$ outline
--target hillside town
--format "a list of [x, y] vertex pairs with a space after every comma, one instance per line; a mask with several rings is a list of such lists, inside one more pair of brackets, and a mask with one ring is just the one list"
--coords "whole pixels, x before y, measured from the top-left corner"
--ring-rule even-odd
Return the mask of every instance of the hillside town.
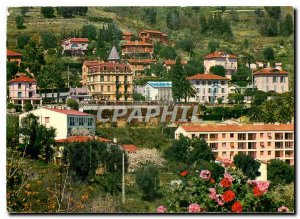
[[[153, 213], [266, 212], [294, 212], [294, 200], [285, 200], [283, 196], [278, 197], [278, 191], [290, 192], [294, 188], [295, 140], [294, 76], [293, 61], [279, 54], [278, 50], [289, 46], [287, 42], [274, 50], [272, 44], [264, 45], [258, 44], [248, 45], [251, 39], [245, 38], [241, 47], [237, 49], [225, 40], [227, 46], [220, 46], [224, 36], [220, 34], [220, 42], [209, 40], [205, 50], [189, 38], [178, 37], [179, 33], [167, 15], [167, 27], [155, 29], [153, 18], [160, 9], [153, 8], [145, 9], [145, 17], [149, 16], [149, 23], [142, 28], [126, 27], [109, 17], [93, 17], [98, 26], [89, 23], [82, 26], [81, 33], [60, 31], [60, 38], [56, 32], [29, 35], [24, 33], [7, 43], [7, 165], [8, 201], [7, 208], [10, 213], [35, 213], [46, 212], [69, 213], [131, 213], [142, 212]], [[116, 9], [96, 9], [97, 7], [73, 7], [67, 16], [67, 7], [50, 7], [11, 8], [8, 23], [14, 15], [20, 33], [29, 28], [30, 17], [41, 16], [50, 20], [62, 16], [62, 20], [88, 16], [99, 11], [108, 13], [122, 13]], [[236, 10], [219, 7], [216, 12], [212, 12], [212, 17], [200, 16], [201, 36], [209, 38], [205, 33], [204, 23], [218, 19], [227, 27], [227, 21], [236, 16]], [[258, 19], [275, 19], [279, 13], [282, 21], [288, 24], [291, 14], [283, 7], [263, 7], [253, 10]], [[289, 40], [293, 39], [293, 17], [291, 33], [284, 35]], [[54, 179], [47, 178], [49, 182], [42, 180], [45, 174], [53, 174]], [[28, 14], [20, 27], [18, 17]], [[228, 192], [234, 193], [233, 199], [225, 199]], [[167, 12], [173, 18], [180, 10]], [[187, 8], [191, 14], [197, 15], [198, 10]], [[8, 34], [12, 34], [12, 27], [8, 25]], [[133, 19], [130, 15], [124, 14], [125, 19]], [[262, 38], [267, 34], [260, 32]], [[31, 177], [31, 171], [37, 172]]]

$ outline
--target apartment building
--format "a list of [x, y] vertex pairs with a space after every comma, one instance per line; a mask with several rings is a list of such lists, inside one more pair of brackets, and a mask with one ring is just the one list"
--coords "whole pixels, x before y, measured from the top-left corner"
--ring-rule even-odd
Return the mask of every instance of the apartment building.
[[288, 91], [289, 90], [288, 85], [288, 72], [286, 71], [275, 68], [263, 68], [253, 74], [254, 80], [254, 84], [257, 89], [266, 92], [270, 91], [274, 91], [278, 93], [283, 93]]
[[92, 95], [93, 99], [104, 100], [132, 100], [133, 90], [133, 73], [129, 65], [125, 63], [120, 63], [120, 58], [117, 51], [115, 47], [113, 47], [108, 58], [108, 62], [96, 62], [90, 65], [85, 65], [85, 70], [82, 74], [83, 78], [83, 83], [87, 86], [89, 94]]
[[236, 73], [237, 69], [237, 59], [238, 57], [232, 54], [228, 54], [225, 52], [221, 51], [217, 51], [203, 57], [204, 61], [204, 64], [205, 74], [209, 74], [210, 72], [210, 68], [214, 66], [220, 65], [224, 67], [226, 71], [225, 75], [227, 78], [231, 79], [231, 76]]
[[233, 159], [234, 156], [241, 153], [250, 155], [254, 158], [266, 162], [272, 159], [280, 159], [294, 166], [294, 124], [210, 124], [192, 125], [188, 124], [179, 126], [175, 132], [175, 138], [178, 139], [181, 134], [190, 138], [202, 138], [208, 143], [216, 157], [219, 157]]
[[121, 46], [122, 50], [122, 57], [137, 58], [135, 57], [151, 58], [152, 60], [153, 56], [154, 50], [154, 45], [151, 43], [141, 41], [137, 41], [129, 41], [125, 43]]
[[134, 76], [139, 75], [141, 75], [148, 67], [149, 69], [151, 64], [156, 64], [156, 60], [154, 59], [128, 59], [127, 61], [130, 66], [131, 70], [132, 69]]
[[227, 102], [228, 92], [228, 78], [217, 75], [211, 74], [197, 74], [186, 78], [190, 82], [197, 92], [195, 97], [190, 97], [188, 101], [192, 102], [196, 102], [205, 103], [205, 102], [213, 104], [213, 103], [217, 103], [218, 98], [222, 98], [222, 102]]
[[172, 93], [172, 82], [170, 81], [148, 81], [145, 87], [145, 96], [146, 100], [159, 101], [171, 101], [173, 100]]

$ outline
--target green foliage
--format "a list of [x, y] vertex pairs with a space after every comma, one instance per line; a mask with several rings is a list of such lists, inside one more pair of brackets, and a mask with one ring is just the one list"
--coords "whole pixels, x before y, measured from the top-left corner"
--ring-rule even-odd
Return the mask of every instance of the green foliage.
[[244, 99], [244, 95], [243, 94], [235, 93], [231, 93], [228, 95], [228, 99], [229, 103], [243, 103]]
[[217, 66], [212, 66], [209, 71], [214, 74], [217, 75], [225, 77], [225, 73], [226, 71], [224, 67], [225, 66], [219, 65], [215, 65]]
[[281, 17], [281, 8], [279, 6], [275, 6], [269, 7], [271, 6], [265, 6], [264, 8], [267, 12], [271, 18], [278, 19], [282, 18]]
[[24, 49], [25, 47], [28, 43], [30, 39], [30, 37], [28, 35], [24, 34], [20, 34], [17, 39], [18, 47], [20, 49]]
[[166, 24], [169, 29], [174, 30], [178, 30], [180, 22], [180, 17], [179, 12], [176, 8], [172, 9], [174, 8], [170, 9], [168, 13], [167, 12], [166, 20]]
[[145, 13], [144, 19], [147, 23], [152, 24], [150, 25], [156, 24], [157, 13], [157, 9], [152, 7], [150, 8], [146, 7], [145, 9], [144, 7], [144, 15]]
[[234, 75], [233, 73], [231, 81], [232, 82], [241, 87], [245, 87], [249, 84], [251, 76], [251, 73], [247, 67], [243, 66], [239, 66], [237, 71]]
[[20, 15], [18, 15], [18, 17], [17, 15], [15, 19], [16, 25], [16, 26], [18, 29], [22, 29], [26, 27], [23, 26], [24, 22], [24, 17]]
[[181, 63], [181, 59], [177, 57], [175, 65], [172, 66], [170, 71], [171, 73], [172, 87], [172, 91], [173, 99], [176, 101], [180, 101], [180, 99], [184, 98], [185, 93], [186, 81], [186, 76], [183, 67]]
[[[7, 115], [6, 118], [6, 140], [8, 144], [6, 145], [9, 147], [15, 147], [17, 144], [19, 140], [19, 120], [18, 116], [12, 115]], [[12, 106], [11, 104], [10, 106], [14, 108], [13, 104]], [[9, 106], [6, 108], [10, 108]]]
[[209, 41], [208, 44], [208, 49], [209, 49], [211, 53], [216, 51], [216, 50], [220, 48], [220, 46], [219, 42], [215, 41]]
[[260, 175], [259, 171], [260, 164], [259, 162], [254, 160], [250, 155], [239, 154], [235, 156], [234, 157], [234, 163], [236, 166], [238, 168], [243, 171], [244, 175], [248, 177], [250, 179], [254, 179], [258, 176]]
[[281, 31], [283, 35], [288, 36], [292, 34], [293, 34], [294, 30], [294, 24], [293, 17], [289, 12], [288, 15], [287, 13], [283, 22], [282, 21], [282, 26]]
[[140, 101], [145, 100], [145, 98], [142, 94], [138, 93], [133, 93], [133, 99], [136, 101]]
[[143, 166], [137, 170], [136, 175], [136, 182], [139, 188], [142, 190], [143, 194], [143, 198], [150, 201], [153, 200], [160, 195], [160, 181], [158, 169], [155, 165], [151, 164], [150, 164]]
[[215, 159], [213, 154], [207, 143], [204, 140], [200, 139], [190, 139], [181, 135], [180, 135], [178, 140], [174, 140], [172, 146], [168, 148], [165, 152], [165, 155], [168, 160], [175, 162], [180, 162], [185, 163], [189, 165], [197, 165], [201, 160], [210, 161]]
[[229, 38], [233, 37], [233, 35], [230, 23], [229, 21], [223, 18], [222, 17], [220, 13], [219, 13], [212, 15], [212, 14], [207, 18], [206, 18], [203, 16], [202, 15], [200, 19], [201, 27], [202, 27], [201, 32], [204, 34], [216, 35], [220, 36], [229, 37]]
[[175, 59], [177, 55], [176, 51], [173, 47], [169, 46], [161, 46], [160, 52], [159, 53], [159, 57], [163, 59], [173, 59], [173, 60]]
[[20, 105], [15, 105], [15, 108], [16, 112], [22, 112], [22, 106]]
[[88, 7], [57, 7], [56, 9], [58, 14], [62, 16], [64, 18], [71, 18], [75, 15], [78, 15], [85, 16], [88, 10]]
[[31, 103], [27, 102], [24, 107], [25, 111], [27, 112], [32, 110], [33, 109], [33, 105]]
[[7, 80], [11, 80], [16, 74], [17, 73], [19, 68], [18, 69], [18, 65], [17, 62], [11, 62], [7, 61], [6, 63], [7, 75], [6, 74]]
[[96, 27], [92, 24], [86, 24], [88, 25], [84, 25], [81, 30], [81, 36], [89, 39], [90, 40], [95, 40], [97, 36], [97, 32]]
[[41, 7], [41, 14], [46, 18], [51, 18], [55, 17], [54, 14], [54, 8], [52, 7]]
[[[99, 163], [105, 167], [106, 173], [113, 173], [122, 171], [122, 151], [117, 147], [109, 147], [106, 143], [95, 141], [90, 141], [88, 142], [76, 142], [66, 145], [64, 151], [63, 162], [70, 164], [70, 169], [74, 171], [79, 179], [83, 181], [88, 179], [94, 176], [96, 170], [99, 166]], [[125, 167], [127, 170], [127, 156], [125, 156]]]
[[54, 48], [57, 46], [57, 39], [54, 33], [50, 31], [45, 31], [41, 33], [41, 41], [42, 45], [45, 49]]
[[100, 186], [102, 191], [111, 195], [116, 195], [122, 191], [122, 176], [120, 172], [114, 172], [112, 173], [106, 174], [102, 176], [96, 176], [95, 178], [95, 182]]
[[70, 98], [68, 99], [67, 100], [67, 106], [74, 110], [78, 110], [79, 106], [78, 102], [75, 100]]
[[279, 185], [279, 184], [283, 185], [288, 184], [294, 181], [294, 174], [295, 172], [293, 167], [283, 161], [276, 159], [272, 159], [268, 165], [267, 166], [267, 179], [271, 181], [272, 185]]
[[53, 154], [49, 148], [55, 143], [55, 129], [52, 127], [48, 129], [43, 125], [39, 125], [38, 121], [39, 117], [36, 116], [31, 113], [30, 113], [21, 120], [20, 133], [22, 137], [26, 155], [30, 156], [34, 159], [38, 159], [39, 155], [46, 154], [46, 162], [50, 162], [51, 159]]
[[20, 11], [22, 16], [25, 16], [27, 12], [28, 14], [29, 10], [29, 7], [21, 7], [21, 11]]

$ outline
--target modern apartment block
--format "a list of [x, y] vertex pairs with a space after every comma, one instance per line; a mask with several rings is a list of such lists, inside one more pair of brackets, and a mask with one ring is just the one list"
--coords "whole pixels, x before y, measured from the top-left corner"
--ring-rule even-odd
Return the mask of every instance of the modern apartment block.
[[254, 158], [263, 161], [268, 161], [272, 159], [280, 159], [294, 166], [294, 124], [219, 124], [208, 124], [194, 125], [188, 124], [179, 126], [175, 132], [175, 138], [178, 139], [181, 134], [190, 138], [202, 138], [208, 143], [216, 157], [228, 158], [233, 159], [234, 156], [241, 153], [250, 155]]
[[96, 62], [90, 65], [85, 65], [84, 70], [82, 74], [83, 83], [87, 86], [89, 93], [94, 99], [103, 100], [132, 100], [133, 90], [133, 73], [129, 65], [125, 63], [120, 63], [120, 58], [115, 47], [113, 47], [108, 58], [107, 62]]

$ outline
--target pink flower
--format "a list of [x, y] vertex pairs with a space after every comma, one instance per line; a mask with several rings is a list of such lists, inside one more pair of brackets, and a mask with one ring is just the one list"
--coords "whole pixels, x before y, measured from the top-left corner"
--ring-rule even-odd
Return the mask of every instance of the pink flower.
[[217, 194], [216, 197], [215, 201], [219, 204], [217, 205], [223, 206], [224, 205], [224, 201], [222, 197], [224, 197], [220, 194]]
[[266, 193], [268, 190], [270, 184], [269, 181], [256, 181], [256, 185], [259, 189], [261, 192]]
[[256, 181], [254, 180], [247, 180], [247, 184], [250, 185], [256, 185]]
[[214, 188], [209, 188], [209, 193], [210, 191], [209, 197], [210, 199], [215, 200], [216, 198], [216, 189]]
[[156, 213], [162, 213], [166, 212], [167, 209], [163, 206], [159, 206], [156, 211], [158, 212]]
[[289, 212], [289, 210], [286, 206], [282, 206], [278, 208], [278, 212]]
[[230, 180], [231, 182], [235, 180], [234, 179], [229, 173], [225, 173], [224, 176], [224, 178], [226, 178]]
[[199, 205], [195, 203], [191, 204], [190, 204], [188, 208], [189, 213], [192, 213], [201, 212], [201, 209]]
[[209, 180], [211, 176], [211, 172], [207, 170], [201, 170], [200, 175], [200, 177], [204, 180], [208, 181]]
[[223, 158], [222, 161], [221, 160], [223, 166], [225, 167], [229, 167], [232, 163], [232, 161], [231, 160], [227, 158]]

